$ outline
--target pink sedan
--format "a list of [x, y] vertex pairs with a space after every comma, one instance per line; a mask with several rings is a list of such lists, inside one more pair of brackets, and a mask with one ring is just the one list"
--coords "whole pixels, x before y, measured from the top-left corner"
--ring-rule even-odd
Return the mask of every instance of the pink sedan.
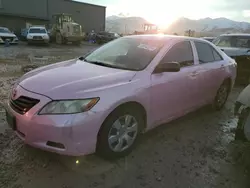
[[86, 56], [36, 69], [23, 76], [12, 89], [6, 110], [6, 114], [8, 123], [22, 140], [29, 145], [49, 151], [61, 154], [77, 156], [90, 154], [96, 152], [102, 156], [108, 158], [120, 157], [129, 153], [135, 145], [139, 135], [159, 125], [180, 117], [205, 105], [212, 104], [217, 111], [223, 107], [234, 84], [236, 73], [236, 62], [211, 43], [201, 39], [162, 35], [142, 35], [123, 37], [115, 40], [104, 45]]

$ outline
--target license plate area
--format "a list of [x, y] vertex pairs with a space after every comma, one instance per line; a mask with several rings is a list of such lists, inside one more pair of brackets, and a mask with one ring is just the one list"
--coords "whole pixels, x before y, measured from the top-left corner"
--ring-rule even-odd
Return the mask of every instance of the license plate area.
[[6, 112], [6, 120], [9, 126], [14, 130], [16, 130], [16, 119], [7, 109]]

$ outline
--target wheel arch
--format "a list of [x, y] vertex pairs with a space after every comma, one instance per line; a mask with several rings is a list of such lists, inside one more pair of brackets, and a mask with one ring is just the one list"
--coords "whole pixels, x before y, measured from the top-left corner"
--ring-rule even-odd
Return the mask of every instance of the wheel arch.
[[98, 140], [100, 135], [101, 129], [102, 131], [103, 126], [106, 121], [114, 112], [123, 108], [131, 108], [135, 110], [135, 109], [139, 111], [141, 114], [143, 118], [143, 124], [142, 131], [144, 131], [147, 125], [147, 112], [144, 106], [140, 103], [136, 101], [128, 101], [130, 102], [125, 102], [119, 105], [112, 110], [107, 116], [104, 120], [98, 132], [97, 137], [97, 143], [95, 144], [98, 144]]
[[231, 78], [229, 77], [225, 78], [223, 81], [223, 83], [227, 83], [229, 86], [229, 91], [231, 91], [233, 87], [233, 84], [231, 83], [233, 83]]

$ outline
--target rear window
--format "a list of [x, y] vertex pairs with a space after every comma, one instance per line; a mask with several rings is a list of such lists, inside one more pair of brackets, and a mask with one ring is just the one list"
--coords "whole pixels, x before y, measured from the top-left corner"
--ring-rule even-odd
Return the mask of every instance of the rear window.
[[196, 41], [194, 42], [195, 44], [198, 55], [199, 61], [201, 63], [206, 63], [219, 61], [223, 60], [223, 59], [219, 53], [210, 45], [208, 43], [198, 42]]
[[212, 62], [214, 61], [214, 57], [212, 49], [213, 48], [209, 47], [211, 46], [205, 43], [195, 41], [194, 43], [195, 43], [196, 48], [198, 55], [200, 63], [205, 63]]
[[29, 33], [47, 33], [45, 29], [39, 28], [31, 28], [30, 30], [29, 28]]
[[228, 47], [245, 48], [250, 48], [250, 36], [221, 36], [217, 38], [216, 38], [213, 43], [218, 46], [221, 47]]

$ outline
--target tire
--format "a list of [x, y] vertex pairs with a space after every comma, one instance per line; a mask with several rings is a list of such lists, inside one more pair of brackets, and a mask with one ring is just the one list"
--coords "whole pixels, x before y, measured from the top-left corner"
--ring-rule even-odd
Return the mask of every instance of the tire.
[[250, 109], [248, 108], [244, 109], [243, 109], [240, 114], [239, 117], [238, 124], [237, 122], [237, 127], [235, 133], [235, 140], [246, 141], [248, 141], [245, 135], [244, 128], [248, 115], [249, 117]]
[[230, 83], [228, 81], [224, 81], [221, 85], [216, 94], [213, 104], [213, 108], [216, 110], [221, 110], [224, 106], [226, 102], [229, 95], [230, 89]]
[[60, 45], [63, 44], [63, 39], [62, 35], [58, 32], [56, 34], [56, 43]]
[[[98, 135], [97, 148], [97, 154], [102, 157], [109, 160], [115, 159], [123, 157], [127, 155], [132, 151], [135, 146], [142, 129], [144, 121], [143, 118], [142, 113], [127, 107], [123, 107], [116, 110], [110, 114], [103, 124], [100, 130]], [[126, 132], [126, 126], [118, 131], [118, 129], [114, 128], [114, 124], [118, 127], [117, 121], [119, 121], [122, 126], [125, 122], [125, 117], [126, 117], [131, 120], [129, 125], [130, 129], [135, 131], [133, 135], [131, 130], [131, 132]], [[130, 138], [133, 138], [129, 145], [128, 142], [124, 139], [127, 138], [128, 140], [128, 135], [130, 135], [129, 139]], [[130, 126], [131, 125], [135, 125], [137, 122], [137, 128]], [[113, 142], [111, 138], [111, 136], [113, 138]], [[122, 144], [118, 145], [120, 144], [118, 143], [124, 143]]]

